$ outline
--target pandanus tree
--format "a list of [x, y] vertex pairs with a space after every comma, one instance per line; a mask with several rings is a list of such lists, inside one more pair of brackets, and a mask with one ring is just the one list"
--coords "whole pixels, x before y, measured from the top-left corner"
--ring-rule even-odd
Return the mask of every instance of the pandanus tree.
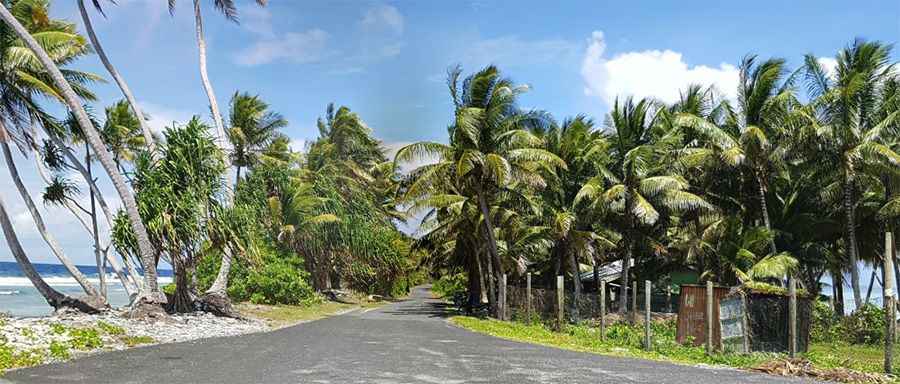
[[[461, 194], [476, 201], [482, 220], [479, 234], [490, 258], [491, 274], [494, 281], [488, 281], [491, 286], [496, 285], [504, 264], [499, 252], [492, 208], [499, 193], [520, 194], [512, 185], [537, 188], [546, 185], [540, 173], [566, 169], [566, 164], [559, 157], [541, 148], [542, 140], [531, 132], [531, 128], [547, 124], [544, 113], [522, 112], [516, 105], [517, 97], [527, 90], [528, 86], [517, 86], [511, 80], [504, 78], [496, 67], [490, 66], [469, 76], [460, 82], [461, 70], [458, 66], [450, 71], [448, 79], [455, 117], [450, 127], [450, 143], [420, 142], [400, 148], [394, 160], [400, 163], [429, 156], [438, 158], [438, 163], [421, 167], [415, 172], [417, 178], [406, 192], [405, 200], [412, 201], [448, 190], [444, 186], [453, 179]], [[490, 297], [494, 316], [499, 315], [496, 297]]]
[[[209, 127], [195, 117], [182, 127], [172, 127], [165, 131], [160, 156], [155, 159], [145, 151], [135, 161], [135, 175], [134, 184], [137, 191], [137, 200], [148, 226], [158, 255], [170, 261], [174, 269], [176, 290], [169, 308], [175, 312], [189, 312], [194, 310], [197, 296], [190, 278], [210, 233], [205, 231], [224, 188], [224, 155], [207, 132]], [[128, 226], [119, 219], [113, 229], [115, 246], [124, 254], [134, 253], [134, 237]]]
[[806, 57], [806, 77], [810, 95], [814, 98], [810, 105], [811, 113], [812, 134], [816, 137], [820, 151], [820, 166], [837, 168], [840, 176], [831, 184], [822, 189], [827, 198], [839, 196], [844, 217], [844, 231], [843, 248], [849, 264], [851, 283], [855, 303], [858, 308], [863, 304], [859, 272], [860, 255], [857, 234], [857, 208], [861, 194], [881, 182], [864, 171], [877, 163], [896, 168], [900, 163], [900, 154], [891, 146], [897, 138], [899, 111], [887, 109], [888, 113], [879, 113], [882, 103], [897, 103], [893, 98], [885, 99], [879, 96], [887, 83], [894, 75], [895, 64], [891, 63], [891, 46], [878, 42], [856, 40], [853, 44], [841, 50], [836, 57], [837, 65], [833, 76], [828, 74], [816, 58], [810, 55]]
[[586, 199], [599, 208], [610, 212], [616, 228], [621, 235], [622, 272], [620, 281], [623, 289], [620, 295], [619, 312], [625, 312], [628, 303], [626, 289], [630, 280], [630, 269], [633, 257], [635, 266], [640, 264], [642, 254], [640, 250], [651, 243], [649, 233], [656, 224], [664, 225], [668, 215], [681, 212], [712, 208], [703, 198], [689, 191], [689, 186], [685, 179], [676, 173], [671, 165], [664, 161], [681, 139], [674, 131], [656, 129], [656, 113], [653, 101], [645, 99], [635, 102], [630, 97], [623, 103], [616, 101], [606, 123], [611, 137], [594, 143], [595, 150], [608, 151], [612, 160], [608, 171], [602, 171], [586, 182], [577, 195], [576, 202]]

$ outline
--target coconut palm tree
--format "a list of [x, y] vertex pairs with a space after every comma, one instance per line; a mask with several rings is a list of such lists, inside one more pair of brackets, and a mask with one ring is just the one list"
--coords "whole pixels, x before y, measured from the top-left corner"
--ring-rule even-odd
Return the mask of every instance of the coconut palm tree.
[[135, 233], [136, 241], [142, 259], [145, 283], [141, 298], [137, 303], [165, 303], [165, 298], [161, 293], [158, 286], [154, 254], [144, 225], [138, 212], [136, 202], [124, 178], [118, 171], [112, 157], [101, 140], [99, 132], [93, 127], [77, 93], [73, 86], [48, 53], [23, 25], [13, 13], [19, 11], [14, 3], [11, 8], [0, 7], [0, 17], [16, 36], [23, 41], [28, 50], [21, 50], [26, 54], [33, 54], [46, 72], [44, 76], [52, 79], [52, 83], [57, 90], [58, 97], [64, 100], [69, 109], [74, 112], [78, 122], [84, 131], [89, 144], [94, 151], [111, 180], [122, 201], [131, 224]]
[[[773, 230], [767, 199], [771, 176], [783, 168], [785, 154], [784, 135], [784, 122], [790, 114], [790, 105], [794, 102], [792, 90], [793, 76], [786, 77], [785, 61], [777, 57], [759, 63], [755, 55], [747, 55], [741, 60], [738, 88], [738, 110], [734, 112], [727, 111], [723, 121], [716, 121], [692, 111], [679, 111], [676, 115], [675, 124], [689, 128], [689, 132], [714, 148], [716, 152], [706, 152], [690, 149], [690, 154], [695, 162], [701, 155], [719, 159], [724, 164], [736, 167], [738, 172], [747, 172], [752, 176], [760, 217], [766, 229]], [[777, 253], [775, 236], [771, 236], [770, 252]]]
[[879, 94], [885, 84], [893, 75], [894, 66], [891, 62], [891, 46], [878, 42], [856, 40], [853, 44], [841, 50], [837, 55], [837, 67], [832, 78], [813, 55], [806, 55], [806, 72], [807, 84], [811, 95], [814, 99], [811, 104], [816, 119], [811, 119], [814, 134], [820, 145], [820, 164], [824, 167], [835, 167], [841, 172], [837, 180], [823, 189], [824, 193], [835, 197], [839, 196], [844, 216], [844, 251], [850, 264], [851, 286], [857, 308], [863, 305], [859, 272], [859, 246], [857, 240], [857, 204], [862, 193], [879, 180], [870, 178], [864, 171], [867, 165], [882, 164], [897, 167], [900, 163], [900, 155], [885, 142], [892, 136], [896, 138], [898, 127], [897, 121], [900, 111], [895, 110], [887, 114], [878, 114], [880, 103], [895, 101], [882, 99]]
[[[143, 117], [144, 115], [136, 99], [124, 79], [113, 66], [94, 31], [91, 19], [88, 13], [83, 0], [77, 1], [82, 20], [93, 48], [100, 58], [104, 66], [118, 86], [126, 99], [135, 116], [142, 117], [136, 119], [144, 140], [145, 144], [151, 152], [155, 151], [155, 141], [148, 123]], [[100, 0], [91, 0], [93, 5], [105, 17]]]
[[278, 130], [287, 126], [288, 122], [279, 114], [269, 110], [269, 105], [258, 96], [252, 96], [248, 93], [235, 92], [231, 99], [230, 106], [228, 138], [233, 149], [231, 155], [232, 164], [237, 167], [235, 185], [239, 181], [242, 168], [251, 167], [257, 163], [259, 159], [276, 139], [282, 136]]
[[[663, 161], [673, 150], [673, 146], [681, 142], [681, 138], [669, 131], [656, 130], [656, 114], [652, 100], [642, 99], [636, 103], [629, 97], [623, 104], [616, 100], [606, 123], [611, 135], [607, 140], [596, 141], [593, 145], [596, 151], [609, 151], [612, 160], [609, 172], [600, 172], [584, 184], [576, 197], [576, 202], [586, 199], [598, 207], [609, 211], [622, 238], [621, 250], [623, 265], [621, 279], [622, 287], [627, 287], [630, 279], [629, 272], [634, 256], [636, 265], [640, 263], [641, 254], [634, 255], [639, 246], [647, 246], [649, 229], [670, 214], [692, 210], [712, 208], [704, 199], [689, 191], [689, 185], [685, 179], [673, 172], [672, 166]], [[627, 293], [624, 288], [619, 296], [620, 302], [619, 311], [624, 313], [628, 305]]]
[[[492, 286], [503, 272], [503, 263], [499, 252], [492, 209], [499, 193], [520, 197], [522, 189], [542, 187], [545, 183], [539, 172], [553, 172], [558, 169], [566, 169], [566, 164], [559, 157], [541, 148], [542, 140], [530, 130], [547, 123], [545, 114], [537, 112], [521, 112], [516, 105], [516, 98], [527, 90], [527, 86], [517, 86], [510, 80], [501, 76], [500, 71], [495, 66], [489, 66], [459, 82], [462, 70], [458, 67], [451, 70], [448, 77], [448, 83], [455, 108], [455, 119], [450, 128], [450, 144], [419, 142], [401, 148], [395, 156], [395, 162], [407, 162], [417, 158], [431, 156], [439, 158], [437, 164], [423, 166], [416, 172], [417, 178], [406, 191], [404, 199], [411, 201], [439, 192], [441, 185], [452, 179], [462, 188], [461, 194], [476, 201], [482, 220], [481, 235], [487, 248], [494, 281], [489, 282]], [[492, 302], [494, 316], [500, 315], [495, 296]]]
[[126, 173], [124, 162], [133, 162], [139, 152], [144, 150], [155, 151], [155, 144], [148, 146], [145, 136], [141, 134], [140, 119], [134, 114], [126, 100], [121, 100], [105, 109], [105, 120], [100, 130], [103, 140], [114, 157], [114, 161], [122, 173]]

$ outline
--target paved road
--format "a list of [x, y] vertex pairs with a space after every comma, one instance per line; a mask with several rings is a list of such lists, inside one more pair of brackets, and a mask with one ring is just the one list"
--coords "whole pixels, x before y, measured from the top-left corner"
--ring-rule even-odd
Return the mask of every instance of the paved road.
[[513, 342], [473, 333], [450, 325], [445, 320], [446, 314], [440, 302], [429, 299], [429, 291], [418, 287], [409, 300], [366, 311], [360, 310], [339, 316], [265, 333], [154, 346], [91, 356], [68, 363], [43, 366], [10, 372], [5, 378], [15, 383], [240, 383], [375, 383], [382, 384], [405, 383], [516, 383], [686, 383], [709, 384], [750, 383], [798, 383], [802, 381], [722, 369], [707, 369], [640, 360], [599, 356]]

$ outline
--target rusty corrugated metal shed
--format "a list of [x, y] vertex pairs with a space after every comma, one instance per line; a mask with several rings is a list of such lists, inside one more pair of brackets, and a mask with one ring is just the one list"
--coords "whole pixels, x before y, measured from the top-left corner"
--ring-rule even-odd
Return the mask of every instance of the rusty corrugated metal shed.
[[[676, 340], [683, 344], [687, 342], [689, 337], [693, 338], [693, 345], [700, 346], [706, 344], [706, 287], [701, 285], [682, 285], [677, 320]], [[722, 287], [714, 287], [713, 334], [715, 347], [721, 345], [721, 334], [719, 320], [719, 301], [728, 294], [730, 288]]]

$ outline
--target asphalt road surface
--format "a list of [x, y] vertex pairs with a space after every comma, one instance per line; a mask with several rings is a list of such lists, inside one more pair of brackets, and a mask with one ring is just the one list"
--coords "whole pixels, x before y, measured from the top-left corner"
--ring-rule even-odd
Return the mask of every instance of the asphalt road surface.
[[95, 355], [62, 364], [54, 364], [9, 372], [0, 382], [27, 383], [144, 383], [152, 384], [199, 383], [245, 384], [256, 383], [428, 383], [504, 383], [682, 383], [705, 384], [756, 383], [800, 383], [804, 381], [724, 369], [701, 368], [650, 361], [594, 355], [508, 341], [470, 332], [451, 325], [446, 320], [447, 313], [440, 301], [432, 300], [426, 288], [417, 288], [410, 299], [371, 310], [359, 310], [346, 314], [265, 333], [153, 346]]

